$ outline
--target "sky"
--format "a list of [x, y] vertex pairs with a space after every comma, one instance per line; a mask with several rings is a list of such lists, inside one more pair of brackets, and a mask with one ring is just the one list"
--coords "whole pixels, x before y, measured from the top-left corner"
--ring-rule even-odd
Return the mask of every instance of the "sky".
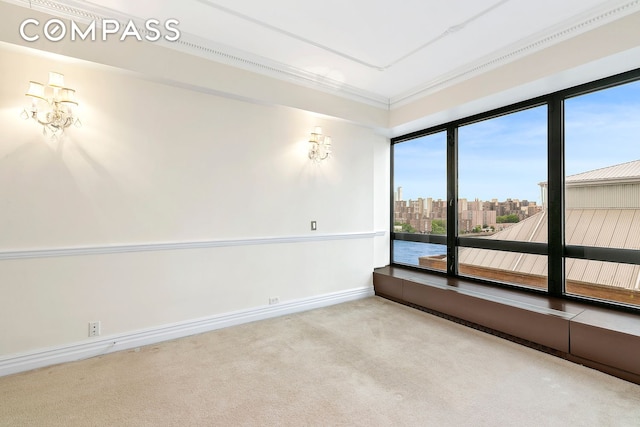
[[[539, 183], [547, 181], [547, 106], [542, 106], [460, 127], [458, 135], [459, 179], [459, 198], [502, 201], [508, 198], [541, 202], [541, 193]], [[567, 176], [640, 159], [640, 81], [565, 100], [565, 170]], [[442, 132], [394, 145], [394, 191], [401, 185], [404, 200], [423, 198], [446, 199], [446, 134]]]

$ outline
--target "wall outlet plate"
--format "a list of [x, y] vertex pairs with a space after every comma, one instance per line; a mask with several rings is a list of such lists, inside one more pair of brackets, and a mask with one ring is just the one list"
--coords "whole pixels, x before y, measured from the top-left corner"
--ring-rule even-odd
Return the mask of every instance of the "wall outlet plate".
[[316, 231], [317, 229], [317, 221], [311, 221], [311, 229], [312, 231]]
[[90, 337], [99, 336], [101, 327], [100, 321], [90, 321], [89, 323], [89, 327], [88, 336]]

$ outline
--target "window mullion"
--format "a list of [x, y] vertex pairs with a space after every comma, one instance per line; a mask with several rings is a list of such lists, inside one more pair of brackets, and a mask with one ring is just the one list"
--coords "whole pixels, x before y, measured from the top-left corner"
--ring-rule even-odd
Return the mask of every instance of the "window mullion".
[[458, 222], [457, 218], [458, 214], [457, 210], [458, 182], [458, 129], [455, 125], [447, 128], [447, 274], [455, 277], [458, 273], [457, 246], [457, 242]]
[[548, 290], [550, 294], [557, 296], [564, 295], [564, 280], [565, 276], [564, 267], [564, 177], [564, 105], [562, 97], [556, 95], [551, 98], [548, 109], [548, 176], [546, 200], [543, 201], [548, 217]]

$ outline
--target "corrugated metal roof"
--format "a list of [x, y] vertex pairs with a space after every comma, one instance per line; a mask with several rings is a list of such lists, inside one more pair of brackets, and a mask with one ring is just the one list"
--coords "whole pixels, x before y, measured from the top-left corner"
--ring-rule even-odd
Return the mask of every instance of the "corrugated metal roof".
[[[610, 247], [640, 250], [640, 209], [568, 209], [566, 213], [565, 238], [568, 245]], [[567, 259], [566, 265], [567, 279], [584, 282], [631, 289], [637, 288], [640, 278], [640, 266], [588, 260]], [[544, 276], [547, 275], [548, 263], [545, 256], [469, 248], [461, 248], [459, 254], [461, 263], [471, 265], [520, 273]], [[501, 240], [511, 240], [543, 243], [547, 241], [547, 212], [540, 212], [504, 230], [483, 238]]]
[[[640, 192], [640, 159], [629, 162], [566, 177], [567, 186], [572, 187], [572, 191], [582, 191], [587, 200], [593, 201], [596, 196], [609, 196], [602, 202], [603, 208], [570, 207], [568, 204], [565, 214], [565, 240], [568, 245], [605, 247], [640, 250], [640, 209], [634, 204], [612, 202], [610, 191], [616, 188], [613, 183], [621, 183], [619, 200], [627, 200], [634, 197], [640, 197], [636, 192]], [[567, 259], [565, 266], [567, 280], [640, 290], [640, 265], [636, 265], [577, 259]], [[548, 271], [548, 261], [546, 256], [505, 252], [472, 248], [460, 248], [459, 253], [460, 263], [474, 266], [530, 275], [546, 276]], [[542, 211], [506, 229], [489, 236], [479, 238], [546, 243], [548, 226], [546, 212]], [[599, 188], [601, 183], [607, 188]]]
[[630, 222], [629, 230], [636, 230], [636, 232], [632, 232], [627, 234], [627, 238], [625, 242], [625, 247], [629, 248], [636, 247], [640, 247], [640, 232], [637, 231], [640, 230], [640, 209], [635, 210], [634, 217]]
[[578, 174], [567, 176], [565, 180], [567, 184], [581, 183], [595, 181], [604, 182], [608, 181], [631, 180], [636, 180], [640, 181], [640, 160], [636, 160], [630, 162], [594, 170]]
[[547, 242], [547, 228], [546, 211], [541, 211], [529, 217], [506, 229], [486, 237], [487, 238], [502, 240], [510, 240], [532, 242]]

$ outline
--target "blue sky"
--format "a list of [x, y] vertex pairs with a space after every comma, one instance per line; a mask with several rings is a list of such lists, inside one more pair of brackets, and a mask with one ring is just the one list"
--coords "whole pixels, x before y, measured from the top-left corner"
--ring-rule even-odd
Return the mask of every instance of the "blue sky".
[[[495, 198], [502, 201], [508, 198], [540, 202], [540, 188], [538, 183], [547, 180], [546, 156], [547, 132], [547, 110], [545, 105], [512, 114], [461, 127], [459, 131], [459, 194], [460, 198], [488, 200]], [[565, 167], [567, 175], [575, 174], [640, 159], [640, 81], [569, 99], [565, 102]], [[421, 197], [446, 198], [446, 137], [443, 132], [395, 145], [394, 186], [403, 186], [403, 200], [414, 199]]]

